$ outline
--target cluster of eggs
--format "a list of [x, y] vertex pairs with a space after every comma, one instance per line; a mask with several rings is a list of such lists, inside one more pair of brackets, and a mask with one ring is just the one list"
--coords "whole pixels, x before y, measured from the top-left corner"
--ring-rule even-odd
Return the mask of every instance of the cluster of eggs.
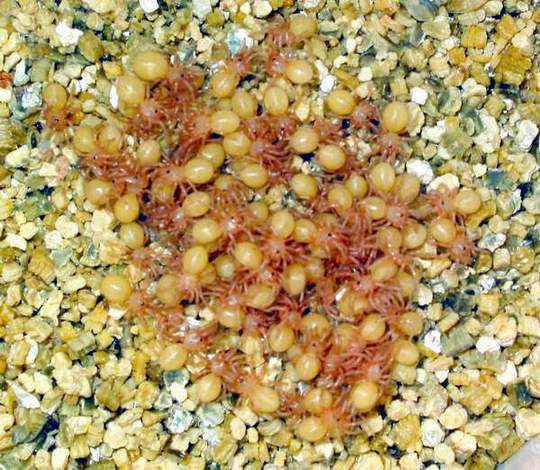
[[[140, 52], [132, 59], [130, 70], [116, 80], [121, 116], [116, 123], [82, 124], [74, 129], [71, 142], [89, 176], [84, 190], [88, 201], [96, 207], [109, 207], [117, 219], [119, 237], [131, 251], [131, 261], [146, 273], [136, 287], [125, 274], [107, 274], [100, 289], [108, 303], [128, 306], [134, 313], [154, 315], [167, 343], [159, 359], [164, 370], [191, 366], [196, 372], [192, 393], [201, 402], [215, 401], [227, 390], [245, 398], [255, 412], [279, 415], [295, 423], [299, 437], [312, 442], [353, 432], [357, 419], [384, 401], [393, 366], [415, 367], [421, 356], [413, 340], [423, 329], [422, 315], [410, 306], [422, 274], [414, 260], [420, 257], [448, 257], [457, 262], [470, 262], [474, 247], [465, 230], [464, 219], [480, 209], [481, 199], [474, 189], [423, 193], [418, 177], [398, 170], [401, 135], [407, 131], [410, 118], [407, 104], [395, 101], [384, 105], [383, 113], [345, 87], [338, 87], [324, 98], [324, 115], [301, 122], [290, 110], [296, 96], [309, 96], [317, 78], [312, 54], [325, 43], [317, 36], [317, 23], [307, 15], [296, 15], [271, 27], [257, 51], [243, 51], [223, 62], [208, 80], [200, 67], [187, 66], [154, 48]], [[52, 82], [43, 91], [49, 114], [66, 114], [70, 99], [64, 87]], [[286, 364], [276, 387], [266, 381], [268, 356], [279, 356]], [[349, 139], [368, 142], [373, 150], [370, 158], [358, 158]], [[127, 145], [126, 134], [132, 134], [133, 145]]]

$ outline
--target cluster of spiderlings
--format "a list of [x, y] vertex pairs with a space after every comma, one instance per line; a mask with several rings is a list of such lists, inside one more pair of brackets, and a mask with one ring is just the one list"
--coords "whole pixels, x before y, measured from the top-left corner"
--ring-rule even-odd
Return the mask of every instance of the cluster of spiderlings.
[[[95, 126], [81, 125], [74, 131], [73, 144], [91, 178], [86, 185], [86, 198], [95, 206], [109, 206], [119, 222], [119, 236], [131, 251], [131, 262], [145, 273], [135, 287], [125, 275], [109, 274], [100, 287], [108, 303], [126, 305], [133, 313], [156, 316], [162, 336], [170, 342], [160, 357], [164, 370], [196, 363], [195, 395], [202, 403], [218, 399], [225, 391], [241, 395], [257, 413], [275, 414], [296, 423], [299, 436], [309, 441], [352, 433], [362, 415], [386, 400], [393, 364], [415, 366], [420, 354], [412, 339], [423, 331], [422, 316], [410, 307], [421, 273], [416, 261], [419, 257], [446, 257], [458, 263], [469, 263], [475, 249], [464, 228], [464, 218], [480, 209], [480, 196], [472, 189], [424, 193], [416, 175], [397, 171], [402, 142], [411, 118], [406, 103], [381, 104], [382, 114], [373, 103], [359, 100], [349, 89], [338, 87], [325, 98], [325, 114], [303, 123], [289, 109], [297, 96], [307, 96], [317, 79], [310, 55], [311, 39], [318, 34], [315, 20], [299, 15], [271, 26], [258, 51], [245, 50], [224, 61], [208, 78], [202, 69], [187, 65], [156, 50], [141, 51], [132, 60], [129, 71], [115, 81], [123, 119]], [[68, 97], [59, 85], [49, 85], [44, 96], [49, 110], [62, 117]], [[268, 382], [268, 357], [277, 356], [285, 361], [284, 373]], [[356, 143], [368, 142], [372, 150], [370, 158], [357, 158]], [[130, 134], [135, 145], [128, 145], [125, 134]]]

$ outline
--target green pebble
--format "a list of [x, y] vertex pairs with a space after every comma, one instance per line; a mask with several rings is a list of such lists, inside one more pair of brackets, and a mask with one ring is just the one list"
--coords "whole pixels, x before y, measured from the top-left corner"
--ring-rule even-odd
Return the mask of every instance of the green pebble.
[[104, 53], [104, 49], [99, 38], [91, 31], [86, 31], [81, 37], [78, 44], [80, 51], [84, 58], [93, 63], [97, 62]]

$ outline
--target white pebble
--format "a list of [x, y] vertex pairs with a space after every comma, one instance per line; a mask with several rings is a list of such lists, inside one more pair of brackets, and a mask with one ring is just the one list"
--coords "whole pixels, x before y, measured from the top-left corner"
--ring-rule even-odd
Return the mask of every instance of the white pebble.
[[419, 383], [424, 384], [427, 378], [427, 372], [425, 369], [421, 368], [417, 368], [416, 371], [416, 381]]
[[438, 422], [433, 419], [424, 419], [421, 424], [421, 435], [423, 444], [428, 447], [433, 447], [438, 444], [442, 441], [445, 435], [444, 431]]
[[518, 328], [518, 332], [525, 335], [539, 337], [540, 335], [540, 319], [530, 316], [525, 315], [521, 315], [519, 318]]
[[525, 439], [529, 439], [540, 434], [540, 414], [535, 411], [530, 409], [523, 408], [518, 411], [515, 419], [516, 425], [516, 430], [519, 436]]
[[483, 153], [493, 153], [500, 147], [501, 139], [500, 130], [496, 119], [492, 116], [483, 108], [478, 114], [482, 124], [484, 131], [473, 137], [474, 142]]
[[411, 101], [412, 101], [420, 105], [424, 105], [426, 102], [428, 97], [428, 93], [425, 89], [418, 87], [413, 87], [411, 90]]
[[103, 436], [104, 443], [108, 444], [112, 449], [116, 449], [124, 447], [127, 445], [127, 438], [125, 433], [122, 427], [115, 423], [110, 423], [108, 427]]
[[246, 426], [244, 422], [240, 419], [238, 417], [234, 417], [231, 421], [230, 423], [231, 433], [232, 437], [236, 440], [242, 440], [245, 435], [246, 431]]
[[409, 453], [402, 456], [399, 461], [399, 468], [402, 470], [417, 470], [423, 467], [423, 465], [416, 453]]
[[32, 393], [35, 391], [35, 387], [34, 380], [31, 374], [27, 372], [24, 372], [18, 375], [18, 381], [27, 392]]
[[24, 145], [7, 154], [4, 158], [5, 165], [8, 167], [18, 167], [25, 166], [27, 162], [30, 157], [30, 148], [26, 145]]
[[434, 458], [436, 462], [442, 463], [447, 465], [451, 465], [455, 460], [455, 456], [454, 452], [451, 447], [446, 444], [442, 443], [435, 446], [434, 451]]
[[463, 91], [462, 96], [461, 94], [462, 99], [468, 99], [475, 96], [486, 96], [487, 92], [486, 87], [477, 83], [473, 78], [468, 78], [462, 85]]
[[4, 46], [8, 41], [9, 35], [7, 30], [2, 28], [0, 30], [0, 46]]
[[79, 39], [83, 34], [83, 32], [77, 29], [71, 28], [65, 21], [61, 21], [56, 27], [56, 32], [60, 41], [61, 45], [66, 47], [69, 46], [77, 45]]
[[356, 462], [355, 468], [366, 470], [383, 470], [385, 467], [382, 462], [381, 458], [378, 454], [374, 452], [369, 452], [371, 453], [364, 454], [359, 457]]
[[98, 210], [93, 212], [91, 224], [90, 224], [92, 231], [99, 233], [102, 232], [109, 231], [112, 227], [114, 223], [114, 217], [111, 212], [104, 210]]
[[350, 54], [354, 53], [355, 50], [357, 45], [356, 39], [352, 37], [350, 37], [346, 39], [345, 44], [346, 51]]
[[64, 470], [67, 466], [69, 458], [69, 450], [65, 448], [57, 447], [52, 451], [51, 458], [51, 465], [53, 470]]
[[242, 407], [234, 409], [234, 414], [238, 417], [245, 423], [250, 426], [252, 426], [256, 424], [258, 420], [258, 416], [247, 406], [242, 406]]
[[87, 433], [92, 422], [92, 418], [85, 416], [74, 416], [66, 419], [66, 424], [74, 434], [79, 435]]
[[12, 89], [10, 88], [4, 88], [0, 87], [0, 102], [4, 103], [8, 103], [11, 100], [12, 96]]
[[52, 389], [52, 382], [50, 378], [40, 372], [36, 372], [34, 375], [35, 392], [39, 394], [44, 394], [48, 392]]
[[212, 8], [211, 4], [209, 0], [198, 0], [193, 2], [193, 13], [196, 17], [200, 19], [204, 19], [212, 10]]
[[429, 349], [437, 353], [441, 353], [442, 349], [441, 332], [435, 329], [428, 332], [424, 337], [424, 345]]
[[517, 378], [517, 371], [514, 363], [510, 361], [507, 361], [504, 371], [496, 375], [497, 380], [502, 384], [506, 386], [507, 385], [515, 382]]
[[484, 5], [483, 9], [485, 9], [487, 15], [490, 16], [494, 16], [498, 15], [501, 11], [503, 7], [503, 3], [501, 1], [495, 0], [490, 0]]
[[21, 387], [14, 382], [8, 380], [7, 381], [17, 400], [17, 401], [22, 408], [32, 409], [36, 409], [40, 407], [40, 403], [38, 399], [33, 395], [27, 392]]
[[476, 345], [476, 349], [481, 353], [490, 352], [495, 352], [500, 350], [500, 345], [497, 339], [489, 336], [481, 336], [477, 341]]
[[108, 313], [111, 318], [115, 320], [119, 320], [126, 314], [127, 310], [128, 309], [116, 307], [110, 307]]
[[528, 151], [539, 132], [538, 128], [534, 122], [529, 120], [522, 120], [517, 123], [517, 128], [518, 132], [515, 138], [515, 142], [518, 148], [523, 151]]
[[115, 9], [116, 5], [115, 0], [83, 0], [89, 7], [91, 9], [97, 13], [101, 14], [105, 14]]
[[477, 177], [481, 177], [487, 173], [487, 166], [483, 164], [479, 163], [480, 164], [476, 164], [472, 167], [474, 175]]
[[305, 0], [301, 3], [303, 3], [303, 8], [307, 9], [316, 8], [321, 2], [321, 0]]
[[334, 87], [336, 82], [336, 78], [332, 75], [328, 75], [322, 79], [320, 85], [320, 90], [321, 92], [326, 94], [331, 92]]
[[434, 372], [434, 374], [440, 384], [441, 383], [445, 381], [448, 378], [449, 372], [448, 370], [438, 370]]
[[235, 31], [235, 35], [236, 37], [241, 43], [244, 47], [249, 48], [253, 47], [255, 45], [255, 41], [251, 35], [251, 33], [248, 29], [242, 28], [240, 28]]
[[358, 80], [362, 82], [367, 82], [372, 80], [373, 76], [372, 69], [368, 66], [366, 66], [361, 68], [359, 73], [358, 76]]
[[451, 173], [447, 173], [434, 179], [429, 185], [427, 189], [431, 191], [436, 190], [443, 185], [449, 190], [458, 189], [460, 185], [459, 180], [457, 176]]
[[422, 138], [426, 139], [434, 143], [440, 143], [441, 140], [446, 131], [445, 125], [439, 125], [439, 122], [438, 125], [430, 127], [428, 126], [423, 127], [421, 134]]
[[19, 279], [22, 275], [23, 271], [22, 267], [16, 263], [6, 263], [1, 267], [2, 273], [2, 280], [7, 283], [10, 282], [14, 282]]
[[35, 340], [27, 338], [26, 340], [28, 344], [29, 342], [30, 347], [27, 354], [25, 361], [25, 365], [30, 365], [34, 363], [36, 359], [39, 352], [39, 348], [38, 344]]
[[272, 7], [270, 3], [268, 1], [264, 0], [255, 0], [253, 7], [254, 16], [258, 18], [263, 18], [269, 15], [272, 11]]
[[2, 413], [4, 414], [0, 414], [0, 431], [4, 432], [11, 428], [13, 426], [14, 422], [14, 417], [12, 414], [8, 413]]
[[60, 232], [64, 239], [69, 239], [75, 237], [79, 231], [78, 224], [71, 221], [66, 215], [61, 215], [57, 220], [55, 224], [55, 228]]
[[46, 248], [51, 249], [57, 249], [62, 247], [63, 243], [63, 238], [61, 234], [57, 230], [53, 230], [51, 231], [46, 233], [44, 237], [45, 244]]
[[427, 185], [432, 181], [434, 177], [434, 173], [428, 161], [417, 159], [412, 159], [407, 162], [407, 171], [418, 177], [423, 184]]
[[117, 109], [119, 105], [119, 98], [117, 90], [115, 86], [116, 85], [112, 85], [110, 89], [109, 96], [109, 101], [113, 109]]
[[58, 173], [56, 165], [51, 163], [43, 162], [37, 172], [38, 175], [44, 177], [55, 177], [59, 174]]
[[412, 407], [411, 402], [396, 399], [393, 400], [387, 405], [386, 410], [389, 418], [394, 421], [400, 421], [412, 412]]
[[332, 443], [328, 442], [324, 443], [320, 443], [315, 445], [315, 450], [317, 454], [323, 456], [325, 460], [328, 460], [333, 456], [334, 452], [334, 447]]
[[77, 366], [71, 369], [65, 369], [55, 368], [53, 371], [53, 376], [57, 383], [59, 388], [67, 394], [88, 397], [91, 395], [91, 388], [87, 377], [84, 376], [81, 368]]
[[19, 235], [13, 234], [8, 234], [5, 239], [5, 240], [9, 247], [15, 248], [19, 249], [23, 251], [26, 251], [27, 246], [27, 242], [24, 238]]
[[254, 444], [252, 443], [257, 443], [259, 438], [257, 430], [254, 428], [250, 428], [247, 430], [247, 434], [248, 442]]
[[63, 288], [64, 292], [69, 293], [73, 293], [81, 289], [86, 286], [86, 279], [81, 275], [76, 275], [67, 279], [65, 283]]
[[447, 443], [452, 447], [455, 452], [459, 460], [464, 460], [473, 454], [476, 450], [477, 446], [477, 442], [475, 437], [469, 434], [467, 434], [461, 431], [456, 431], [447, 437]]
[[72, 63], [70, 64], [66, 64], [66, 65], [63, 69], [63, 71], [69, 78], [74, 79], [80, 78], [83, 69], [82, 65], [76, 63]]
[[380, 414], [371, 414], [361, 421], [360, 425], [362, 429], [368, 436], [372, 436], [380, 432], [383, 428], [383, 420]]
[[246, 15], [250, 15], [251, 13], [251, 6], [249, 2], [244, 2], [240, 7], [240, 12], [244, 13]]
[[145, 13], [151, 13], [155, 11], [159, 8], [159, 3], [155, 0], [139, 0], [139, 3], [141, 7]]
[[466, 409], [462, 405], [456, 404], [448, 407], [442, 414], [439, 418], [439, 421], [445, 429], [453, 430], [457, 429], [466, 424], [468, 419], [468, 415]]
[[170, 387], [170, 391], [172, 398], [176, 400], [177, 402], [181, 403], [187, 399], [188, 395], [188, 393], [184, 385], [181, 384], [177, 382], [174, 382]]

